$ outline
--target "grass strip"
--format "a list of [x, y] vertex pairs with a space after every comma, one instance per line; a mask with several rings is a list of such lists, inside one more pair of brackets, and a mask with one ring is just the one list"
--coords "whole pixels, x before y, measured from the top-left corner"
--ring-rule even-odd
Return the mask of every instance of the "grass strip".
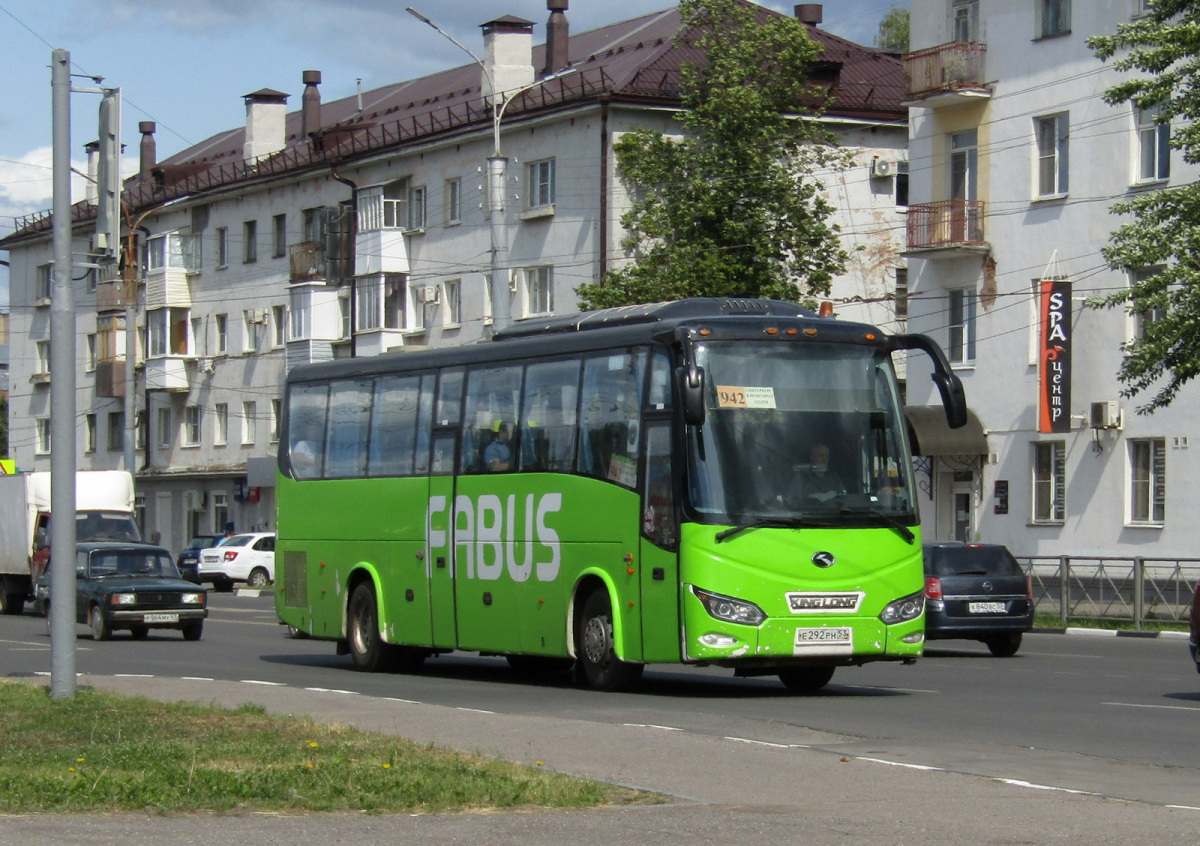
[[253, 704], [231, 710], [188, 703], [163, 703], [80, 687], [73, 698], [52, 700], [46, 687], [0, 680], [0, 813], [45, 813], [98, 811], [219, 812], [303, 812], [430, 813], [525, 808], [575, 808], [658, 802], [658, 797], [609, 784], [571, 777], [542, 769], [420, 745], [401, 738], [272, 714]]

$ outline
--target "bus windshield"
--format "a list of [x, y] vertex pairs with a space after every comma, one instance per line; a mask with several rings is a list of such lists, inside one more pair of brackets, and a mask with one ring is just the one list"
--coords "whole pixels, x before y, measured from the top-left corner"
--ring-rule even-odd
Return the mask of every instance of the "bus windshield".
[[831, 526], [910, 526], [916, 524], [913, 477], [907, 454], [904, 417], [890, 360], [880, 350], [843, 344], [799, 343], [792, 341], [744, 342], [707, 342], [696, 347], [695, 358], [706, 374], [705, 423], [689, 430], [687, 444], [689, 505], [693, 518], [704, 523], [743, 526], [759, 523]]

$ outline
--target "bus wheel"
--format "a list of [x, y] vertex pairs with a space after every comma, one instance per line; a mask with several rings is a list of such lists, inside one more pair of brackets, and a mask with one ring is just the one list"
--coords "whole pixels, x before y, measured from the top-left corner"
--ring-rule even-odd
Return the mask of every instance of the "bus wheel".
[[393, 659], [394, 651], [383, 642], [379, 632], [377, 607], [373, 586], [368, 582], [362, 582], [352, 592], [348, 608], [348, 634], [349, 650], [354, 668], [366, 672], [377, 672], [390, 669]]
[[607, 592], [603, 590], [596, 590], [591, 593], [585, 602], [578, 636], [577, 651], [587, 682], [593, 689], [601, 691], [616, 691], [630, 688], [641, 678], [644, 664], [623, 662], [615, 654], [611, 605]]
[[790, 690], [801, 693], [813, 693], [823, 688], [831, 679], [836, 668], [832, 666], [818, 666], [814, 667], [798, 667], [780, 671], [779, 677], [783, 684]]

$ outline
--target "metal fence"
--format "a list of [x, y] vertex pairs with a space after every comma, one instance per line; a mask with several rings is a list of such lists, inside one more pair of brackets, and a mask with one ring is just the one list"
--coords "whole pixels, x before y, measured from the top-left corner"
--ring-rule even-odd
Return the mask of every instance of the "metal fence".
[[1139, 557], [1125, 558], [1060, 556], [1056, 557], [1017, 557], [1031, 580], [1035, 612], [1056, 616], [1064, 626], [1073, 620], [1131, 621], [1139, 631], [1149, 623], [1188, 622], [1195, 589], [1200, 580], [1200, 558], [1159, 559]]

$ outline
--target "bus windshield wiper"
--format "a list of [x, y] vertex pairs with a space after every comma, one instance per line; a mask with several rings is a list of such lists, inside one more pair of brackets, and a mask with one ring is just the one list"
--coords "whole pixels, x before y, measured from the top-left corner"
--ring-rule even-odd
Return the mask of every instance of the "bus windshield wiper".
[[884, 513], [867, 509], [854, 509], [842, 507], [841, 514], [851, 516], [867, 516], [876, 518], [895, 531], [910, 545], [914, 542], [915, 536], [909, 527], [899, 520]]
[[736, 526], [717, 532], [714, 539], [719, 543], [739, 533], [753, 529], [768, 528], [799, 528], [826, 525], [822, 523], [816, 523], [800, 518], [765, 518], [742, 525]]

